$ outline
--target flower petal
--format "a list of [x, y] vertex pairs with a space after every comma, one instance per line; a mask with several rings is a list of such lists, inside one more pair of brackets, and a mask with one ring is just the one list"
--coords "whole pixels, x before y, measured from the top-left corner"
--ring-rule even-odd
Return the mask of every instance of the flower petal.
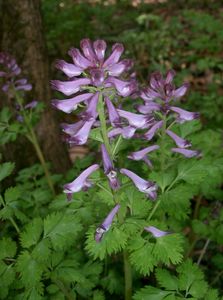
[[71, 113], [72, 111], [77, 109], [78, 105], [78, 104], [91, 98], [93, 94], [91, 93], [85, 93], [69, 99], [61, 100], [56, 100], [58, 99], [52, 100], [52, 105], [58, 109], [66, 113]]

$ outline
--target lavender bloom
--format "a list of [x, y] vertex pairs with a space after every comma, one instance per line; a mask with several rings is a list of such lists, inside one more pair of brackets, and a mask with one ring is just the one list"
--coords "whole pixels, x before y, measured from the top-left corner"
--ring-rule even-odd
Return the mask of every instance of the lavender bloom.
[[76, 145], [82, 145], [86, 143], [88, 139], [90, 132], [91, 128], [95, 121], [95, 119], [88, 121], [82, 123], [83, 125], [76, 133], [69, 138], [68, 139], [67, 141], [71, 146]]
[[112, 102], [110, 101], [108, 97], [106, 97], [105, 100], [107, 106], [108, 114], [110, 122], [113, 127], [119, 127], [121, 124], [121, 120], [117, 110], [114, 106]]
[[199, 113], [193, 112], [189, 112], [180, 108], [176, 107], [172, 107], [174, 106], [170, 107], [170, 110], [175, 112], [179, 115], [178, 122], [183, 123], [185, 121], [189, 121], [199, 118]]
[[38, 101], [34, 100], [30, 102], [23, 107], [26, 109], [32, 109], [36, 107], [38, 103]]
[[185, 156], [186, 158], [199, 157], [201, 156], [201, 152], [200, 151], [192, 150], [185, 149], [179, 148], [172, 148], [171, 150], [176, 153], [179, 153]]
[[154, 200], [157, 198], [157, 192], [156, 194], [157, 189], [157, 185], [153, 182], [149, 181], [147, 181], [143, 179], [131, 171], [127, 169], [121, 169], [120, 172], [125, 175], [129, 177], [133, 182], [138, 189], [139, 191], [144, 193], [149, 197]]
[[77, 109], [78, 105], [78, 104], [82, 102], [90, 99], [93, 95], [93, 93], [86, 93], [82, 94], [72, 98], [64, 100], [56, 100], [58, 99], [52, 100], [52, 105], [58, 109], [66, 113], [71, 113], [72, 111]]
[[66, 76], [71, 77], [78, 76], [82, 73], [83, 69], [79, 67], [74, 65], [75, 64], [68, 63], [63, 60], [57, 60], [55, 66], [58, 69], [64, 72]]
[[[119, 60], [124, 50], [123, 45], [118, 43], [114, 44], [112, 48], [112, 52], [109, 57], [105, 61], [105, 51], [107, 46], [104, 40], [98, 40], [92, 43], [89, 39], [83, 39], [80, 44], [83, 54], [83, 56], [77, 48], [73, 48], [67, 53], [72, 57], [74, 64], [69, 64], [63, 61], [57, 62], [57, 67], [63, 71], [68, 77], [78, 76], [84, 72], [89, 75], [91, 82], [86, 84], [91, 84], [95, 86], [109, 86], [114, 77], [120, 76], [123, 72], [128, 71], [132, 64], [130, 60], [123, 60], [119, 62]], [[120, 94], [130, 94], [133, 89], [133, 85], [129, 82], [125, 82], [125, 91], [123, 91], [123, 86], [120, 86], [120, 82], [115, 82], [112, 83], [118, 87]]]
[[158, 121], [160, 122], [156, 122], [144, 135], [145, 139], [150, 140], [152, 139], [158, 129], [160, 129], [163, 125], [163, 121]]
[[139, 105], [136, 107], [139, 112], [145, 114], [149, 114], [153, 112], [154, 111], [159, 111], [161, 109], [161, 105], [158, 104], [153, 102], [149, 102], [147, 103], [145, 104], [147, 105]]
[[6, 53], [0, 52], [0, 65], [2, 65], [3, 70], [0, 71], [0, 77], [4, 78], [3, 79], [2, 91], [7, 92], [11, 89], [9, 88], [12, 87], [16, 90], [19, 90], [28, 91], [32, 89], [32, 85], [27, 82], [27, 79], [24, 78], [15, 80], [17, 76], [21, 73], [21, 70], [17, 64], [15, 59], [10, 56], [10, 55]]
[[133, 127], [138, 128], [147, 128], [151, 123], [154, 119], [154, 118], [150, 116], [146, 116], [138, 114], [133, 113], [119, 109], [117, 109], [118, 114], [122, 117], [128, 120], [129, 124]]
[[151, 152], [160, 148], [159, 147], [158, 145], [153, 145], [136, 152], [133, 152], [127, 157], [133, 160], [138, 160], [136, 161], [142, 160], [146, 162], [149, 167], [152, 167], [152, 163], [151, 162], [147, 157], [146, 155]]
[[126, 97], [133, 93], [136, 89], [136, 82], [135, 80], [127, 81], [120, 80], [114, 77], [109, 77], [106, 81], [106, 83], [110, 83], [114, 85], [114, 86], [118, 92], [118, 94], [124, 97]]
[[166, 130], [166, 132], [174, 141], [179, 148], [187, 148], [191, 146], [191, 143], [188, 141], [183, 139], [177, 135], [173, 132], [169, 130]]
[[189, 86], [187, 83], [183, 84], [180, 88], [176, 89], [172, 82], [175, 75], [175, 71], [171, 70], [167, 72], [166, 79], [164, 79], [161, 73], [157, 72], [156, 72], [151, 75], [150, 82], [150, 88], [144, 89], [142, 93], [141, 92], [141, 97], [146, 101], [151, 101], [157, 98], [159, 98], [164, 101], [169, 101], [172, 99], [178, 99], [185, 95]]
[[168, 234], [169, 234], [169, 232], [163, 231], [160, 230], [153, 226], [148, 226], [150, 227], [144, 227], [144, 231], [145, 229], [146, 231], [151, 233], [153, 236], [153, 237], [157, 238], [162, 237]]
[[110, 228], [112, 223], [115, 216], [118, 212], [120, 208], [120, 204], [116, 204], [116, 206], [112, 209], [103, 222], [96, 230], [95, 236], [95, 240], [96, 242], [100, 242], [102, 238], [104, 233], [108, 231]]
[[85, 122], [82, 120], [80, 121], [79, 121], [73, 124], [64, 124], [66, 123], [61, 124], [61, 125], [63, 132], [71, 136], [75, 135], [83, 126]]
[[72, 182], [65, 185], [64, 186], [64, 193], [68, 194], [67, 195], [67, 199], [70, 200], [72, 199], [72, 194], [78, 192], [82, 190], [86, 190], [88, 188], [92, 186], [92, 184], [90, 180], [88, 180], [88, 177], [95, 171], [99, 168], [99, 164], [95, 164], [89, 167], [85, 170], [73, 181]]
[[108, 137], [111, 138], [115, 137], [116, 136], [121, 134], [123, 138], [128, 139], [129, 139], [134, 136], [135, 132], [137, 128], [131, 126], [128, 126], [120, 128], [115, 128], [108, 132]]
[[97, 106], [99, 98], [99, 93], [97, 92], [91, 99], [89, 102], [89, 103], [85, 112], [84, 112], [80, 115], [83, 120], [88, 121], [94, 120], [96, 119], [98, 115], [97, 110]]
[[61, 92], [67, 96], [69, 96], [79, 91], [82, 85], [86, 85], [91, 83], [91, 80], [87, 78], [79, 78], [81, 79], [77, 79], [70, 81], [65, 82], [57, 80], [52, 80], [51, 83], [52, 88]]
[[114, 168], [113, 164], [110, 158], [106, 148], [104, 144], [102, 144], [101, 147], [103, 163], [104, 167], [104, 171], [109, 180], [109, 184], [110, 186], [113, 190], [117, 190], [120, 186], [119, 182], [117, 178], [117, 173]]

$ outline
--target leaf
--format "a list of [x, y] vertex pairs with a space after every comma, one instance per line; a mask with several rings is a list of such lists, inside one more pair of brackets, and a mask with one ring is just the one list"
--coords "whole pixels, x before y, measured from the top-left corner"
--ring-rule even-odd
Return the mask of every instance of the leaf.
[[10, 238], [6, 237], [5, 237], [0, 240], [0, 259], [9, 258], [11, 258], [15, 256], [17, 247], [15, 242]]
[[0, 299], [6, 299], [8, 295], [9, 286], [12, 284], [15, 278], [15, 272], [13, 268], [13, 265], [7, 265], [1, 261], [0, 262], [0, 279], [1, 277], [0, 284]]
[[50, 239], [43, 239], [36, 245], [32, 252], [32, 257], [39, 262], [44, 263], [45, 263], [49, 264], [51, 252], [51, 244], [49, 240]]
[[105, 300], [105, 296], [103, 292], [104, 291], [96, 290], [93, 292], [93, 300]]
[[10, 162], [7, 162], [0, 165], [0, 181], [1, 181], [5, 178], [9, 176], [12, 172], [15, 166], [15, 164]]
[[156, 278], [160, 286], [168, 290], [172, 290], [174, 291], [178, 290], [178, 280], [176, 276], [173, 275], [172, 276], [170, 272], [165, 269], [156, 269]]
[[99, 142], [103, 143], [103, 139], [101, 134], [101, 130], [99, 126], [98, 128], [96, 128], [92, 129], [89, 136], [90, 138]]
[[39, 240], [43, 230], [43, 223], [41, 218], [35, 218], [32, 222], [27, 225], [26, 226], [24, 231], [20, 234], [20, 238], [21, 244], [23, 248], [28, 248], [33, 245], [37, 244], [37, 243]]
[[153, 287], [151, 286], [147, 286], [145, 287], [139, 291], [133, 296], [133, 300], [161, 300], [166, 299], [167, 296], [172, 294], [172, 292], [168, 291], [164, 291]]
[[120, 251], [126, 246], [127, 242], [127, 237], [128, 237], [125, 232], [118, 228], [114, 227], [114, 225], [112, 225], [112, 227], [106, 232], [104, 234], [101, 241], [97, 243], [94, 238], [96, 228], [90, 228], [90, 229], [87, 233], [86, 247], [85, 247], [89, 254], [93, 256], [94, 259], [98, 258], [101, 260], [103, 260], [107, 254], [110, 255], [114, 253], [116, 253]]
[[44, 268], [44, 266], [43, 265], [38, 263], [35, 259], [33, 259], [28, 251], [25, 251], [21, 254], [20, 254], [17, 260], [16, 268], [18, 273], [20, 273], [20, 277], [22, 282], [25, 287], [34, 287], [40, 282]]
[[12, 187], [8, 188], [5, 192], [4, 196], [5, 200], [5, 201], [8, 205], [10, 202], [14, 202], [14, 201], [18, 200], [19, 196], [20, 198], [21, 192], [21, 188], [17, 187]]
[[205, 177], [207, 173], [206, 167], [201, 158], [201, 160], [189, 159], [191, 160], [185, 160], [181, 162], [178, 166], [178, 174], [177, 176], [178, 180], [182, 180], [189, 183], [190, 184], [194, 185], [198, 185], [202, 182]]
[[159, 196], [159, 198], [161, 202], [161, 207], [171, 216], [172, 216], [178, 220], [184, 219], [187, 218], [187, 214], [189, 213], [190, 205], [190, 201], [196, 193], [197, 191], [196, 187], [193, 186], [188, 184], [179, 184], [174, 188], [170, 190], [165, 192]]
[[179, 234], [169, 234], [167, 235], [162, 237], [156, 238], [156, 242], [152, 252], [154, 256], [158, 260], [162, 262], [167, 265], [171, 263], [173, 264], [177, 264], [181, 262], [183, 258], [183, 250], [184, 252], [183, 245], [183, 240], [181, 235]]
[[73, 242], [74, 244], [75, 239], [80, 231], [81, 231], [82, 227], [76, 215], [74, 214], [67, 214], [56, 212], [58, 213], [53, 213], [47, 216], [44, 220], [44, 238], [48, 237], [51, 241], [52, 245], [55, 249], [61, 249], [69, 247]]

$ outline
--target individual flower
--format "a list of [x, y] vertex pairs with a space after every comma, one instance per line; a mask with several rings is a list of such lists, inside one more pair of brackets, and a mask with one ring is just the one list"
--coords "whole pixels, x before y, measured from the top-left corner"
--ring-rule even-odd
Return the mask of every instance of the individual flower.
[[58, 109], [66, 113], [70, 113], [75, 110], [77, 109], [79, 103], [83, 102], [90, 99], [93, 95], [93, 93], [84, 93], [69, 99], [61, 100], [56, 100], [58, 99], [52, 100], [52, 105]]
[[138, 189], [139, 191], [144, 193], [153, 200], [155, 200], [157, 197], [157, 192], [156, 194], [157, 189], [157, 185], [153, 182], [149, 181], [147, 181], [143, 179], [131, 171], [127, 169], [123, 169], [123, 167], [119, 172], [129, 177], [133, 182]]
[[96, 230], [95, 235], [95, 240], [96, 242], [100, 242], [105, 232], [107, 232], [110, 228], [114, 218], [118, 212], [120, 208], [120, 204], [116, 204], [116, 206], [112, 209], [103, 222]]
[[157, 122], [143, 135], [146, 140], [151, 140], [154, 136], [157, 130], [161, 128], [163, 125], [163, 121], [159, 121]]
[[102, 144], [101, 147], [102, 157], [103, 161], [104, 171], [109, 180], [109, 184], [110, 186], [113, 190], [117, 190], [120, 186], [120, 184], [117, 177], [117, 173], [116, 170], [115, 170], [112, 162], [106, 148], [104, 144]]
[[78, 192], [82, 190], [85, 190], [92, 186], [92, 183], [88, 178], [91, 174], [99, 168], [99, 164], [95, 164], [89, 167], [85, 170], [73, 181], [72, 182], [65, 185], [64, 186], [64, 193], [66, 193], [68, 201], [72, 199], [72, 194]]
[[71, 80], [66, 82], [57, 80], [52, 80], [51, 83], [52, 88], [56, 90], [61, 92], [67, 96], [69, 96], [81, 90], [81, 86], [86, 85], [91, 83], [91, 80], [88, 78], [80, 78], [78, 79]]
[[145, 229], [146, 231], [151, 233], [153, 236], [153, 237], [157, 238], [162, 237], [168, 234], [169, 234], [169, 232], [163, 231], [160, 230], [153, 226], [148, 226], [150, 227], [144, 227], [144, 231]]
[[181, 154], [187, 158], [198, 157], [202, 156], [201, 155], [201, 152], [196, 150], [192, 150], [179, 148], [173, 148], [171, 149], [172, 151], [173, 152]]
[[150, 160], [148, 159], [147, 154], [160, 148], [159, 147], [158, 145], [152, 145], [154, 146], [150, 146], [138, 151], [134, 152], [132, 152], [129, 156], [128, 154], [128, 158], [132, 159], [133, 160], [138, 160], [136, 161], [142, 160], [150, 167], [152, 167], [152, 164]]
[[105, 100], [107, 107], [109, 120], [112, 126], [115, 127], [120, 127], [121, 125], [121, 119], [119, 114], [117, 110], [113, 104], [107, 96], [105, 99]]
[[125, 126], [127, 127], [123, 127], [115, 128], [113, 129], [108, 132], [108, 137], [111, 138], [112, 138], [118, 135], [122, 135], [123, 138], [128, 139], [132, 138], [134, 135], [137, 128], [135, 127], [129, 126]]
[[[69, 146], [78, 145], [82, 145], [86, 143], [88, 139], [90, 132], [91, 129], [95, 121], [95, 119], [93, 119], [89, 121], [85, 121], [81, 123], [78, 123], [78, 126], [76, 127], [77, 131], [72, 135], [71, 136], [71, 137], [67, 139], [67, 142], [71, 145]], [[79, 130], [79, 125], [81, 125], [81, 127]], [[63, 131], [66, 132], [66, 130]]]
[[169, 130], [166, 130], [166, 132], [174, 141], [179, 148], [187, 148], [191, 146], [191, 143], [188, 141], [183, 139], [177, 135], [173, 132]]
[[95, 93], [93, 97], [90, 99], [86, 110], [80, 114], [80, 116], [83, 120], [88, 121], [94, 120], [95, 121], [98, 115], [97, 108], [97, 106], [99, 98], [99, 92]]
[[178, 114], [179, 117], [178, 117], [177, 121], [180, 123], [182, 123], [186, 121], [189, 121], [199, 118], [199, 113], [195, 112], [189, 112], [180, 108], [172, 106], [171, 105], [170, 110]]
[[128, 122], [130, 126], [137, 128], [148, 128], [148, 126], [152, 124], [154, 120], [154, 118], [150, 116], [147, 116], [134, 113], [119, 109], [117, 109], [117, 111], [120, 116], [120, 117], [125, 118]]

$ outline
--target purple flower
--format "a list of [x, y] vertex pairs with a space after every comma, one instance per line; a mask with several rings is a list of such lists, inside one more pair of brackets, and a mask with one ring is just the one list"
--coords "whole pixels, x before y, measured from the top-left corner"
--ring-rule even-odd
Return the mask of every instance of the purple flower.
[[85, 122], [82, 120], [80, 121], [79, 121], [73, 124], [64, 124], [66, 123], [61, 124], [61, 125], [63, 132], [71, 136], [75, 135], [83, 126]]
[[188, 141], [183, 139], [177, 135], [173, 132], [169, 130], [166, 130], [166, 132], [174, 141], [179, 148], [187, 148], [191, 146], [191, 143]]
[[75, 66], [76, 66], [82, 69], [83, 70], [84, 70], [90, 67], [93, 67], [94, 65], [93, 63], [83, 56], [79, 50], [80, 49], [73, 48], [69, 50], [68, 53], [72, 58]]
[[99, 168], [99, 164], [95, 164], [89, 167], [85, 170], [73, 181], [72, 182], [65, 185], [64, 186], [64, 193], [68, 194], [67, 195], [68, 200], [71, 200], [72, 198], [72, 194], [78, 192], [82, 190], [86, 190], [88, 188], [92, 186], [92, 184], [90, 180], [88, 180], [88, 177], [95, 171]]
[[77, 125], [81, 124], [82, 125], [80, 129], [79, 130], [75, 132], [75, 134], [71, 136], [71, 137], [67, 139], [67, 141], [71, 146], [76, 145], [82, 145], [86, 143], [88, 139], [90, 132], [91, 129], [95, 121], [95, 119], [92, 120], [83, 122], [84, 123], [80, 123]]
[[136, 152], [133, 152], [127, 157], [133, 160], [142, 160], [144, 161], [149, 165], [147, 166], [152, 167], [152, 164], [150, 160], [148, 159], [146, 155], [151, 152], [160, 148], [159, 147], [158, 145], [153, 145]]
[[155, 123], [144, 135], [145, 139], [150, 140], [153, 138], [157, 130], [160, 129], [163, 125], [163, 121], [159, 121]]
[[21, 69], [20, 68], [17, 64], [15, 59], [8, 54], [6, 53], [0, 52], [0, 64], [2, 69], [0, 72], [0, 76], [3, 80], [2, 89], [5, 93], [9, 92], [11, 86], [13, 89], [18, 90], [28, 91], [32, 89], [32, 85], [27, 82], [27, 79], [24, 78], [16, 80], [17, 76], [21, 73]]
[[86, 110], [84, 111], [86, 112], [81, 113], [80, 116], [83, 120], [88, 121], [95, 120], [97, 118], [98, 114], [97, 110], [97, 106], [99, 98], [99, 93], [97, 92], [91, 99], [89, 102], [89, 103]]
[[157, 189], [157, 185], [153, 182], [149, 181], [147, 181], [143, 179], [131, 171], [127, 169], [121, 169], [120, 172], [121, 173], [129, 177], [133, 182], [138, 189], [140, 191], [144, 193], [149, 197], [154, 200], [157, 198], [157, 192], [156, 194]]
[[201, 156], [201, 152], [200, 151], [192, 150], [185, 149], [179, 148], [172, 148], [171, 150], [176, 153], [182, 154], [183, 155], [188, 158], [196, 157], [200, 157]]
[[57, 60], [55, 66], [58, 69], [64, 72], [66, 76], [71, 77], [78, 76], [82, 73], [83, 69], [79, 67], [74, 65], [75, 64], [68, 63], [63, 60]]
[[36, 107], [38, 103], [38, 101], [34, 100], [30, 102], [23, 107], [26, 109], [32, 109]]
[[87, 78], [81, 78], [65, 82], [64, 81], [54, 80], [52, 80], [51, 83], [52, 88], [61, 92], [67, 96], [69, 96], [79, 91], [82, 85], [86, 85], [91, 83], [91, 80]]
[[150, 116], [147, 116], [133, 113], [119, 109], [117, 109], [118, 114], [122, 117], [128, 120], [129, 124], [133, 127], [138, 128], [148, 128], [149, 125], [153, 122], [154, 118]]
[[139, 112], [145, 114], [149, 114], [153, 112], [154, 111], [159, 111], [161, 109], [161, 105], [153, 102], [150, 102], [146, 103], [146, 105], [139, 105], [136, 107]]
[[78, 105], [78, 104], [82, 102], [90, 99], [93, 95], [92, 93], [86, 93], [79, 95], [69, 99], [61, 100], [56, 100], [58, 99], [52, 100], [52, 105], [58, 109], [66, 113], [71, 113], [72, 111], [77, 109]]
[[112, 52], [110, 56], [107, 58], [103, 64], [103, 67], [108, 67], [113, 65], [117, 63], [119, 60], [124, 50], [124, 48], [122, 44], [118, 43], [114, 44], [112, 48]]
[[108, 133], [108, 137], [111, 138], [112, 138], [118, 135], [122, 135], [123, 138], [128, 139], [129, 139], [134, 136], [135, 132], [137, 128], [131, 126], [127, 126], [125, 127], [120, 128], [115, 128], [109, 131]]
[[104, 233], [108, 231], [110, 228], [114, 218], [118, 212], [120, 208], [120, 204], [116, 204], [116, 206], [112, 209], [103, 222], [96, 230], [95, 235], [95, 240], [96, 242], [100, 242], [102, 238]]
[[166, 79], [164, 79], [161, 73], [157, 72], [156, 72], [151, 75], [150, 82], [150, 88], [144, 89], [141, 94], [141, 97], [146, 101], [152, 101], [158, 98], [164, 101], [169, 101], [172, 99], [178, 99], [185, 95], [189, 86], [188, 83], [183, 84], [180, 88], [176, 89], [172, 82], [175, 75], [175, 71], [171, 70], [167, 72]]
[[119, 182], [117, 178], [117, 173], [114, 168], [113, 164], [110, 158], [106, 148], [104, 144], [102, 144], [101, 147], [103, 163], [104, 167], [104, 171], [109, 180], [110, 187], [114, 190], [117, 190], [120, 186]]
[[126, 97], [133, 93], [136, 89], [136, 81], [134, 80], [129, 81], [125, 81], [118, 79], [114, 77], [109, 77], [106, 81], [106, 83], [111, 83], [116, 89], [119, 95]]
[[107, 96], [105, 99], [105, 101], [107, 106], [108, 114], [110, 122], [113, 127], [117, 127], [121, 126], [121, 120], [117, 110], [114, 106], [113, 104]]
[[189, 121], [199, 118], [199, 113], [193, 112], [189, 112], [180, 108], [171, 106], [170, 109], [171, 111], [175, 112], [179, 115], [178, 120], [178, 122], [183, 123], [185, 121]]
[[153, 237], [157, 238], [162, 237], [170, 233], [168, 232], [162, 231], [153, 226], [148, 226], [150, 227], [144, 227], [144, 231], [145, 229], [146, 231], [151, 233], [153, 236]]

